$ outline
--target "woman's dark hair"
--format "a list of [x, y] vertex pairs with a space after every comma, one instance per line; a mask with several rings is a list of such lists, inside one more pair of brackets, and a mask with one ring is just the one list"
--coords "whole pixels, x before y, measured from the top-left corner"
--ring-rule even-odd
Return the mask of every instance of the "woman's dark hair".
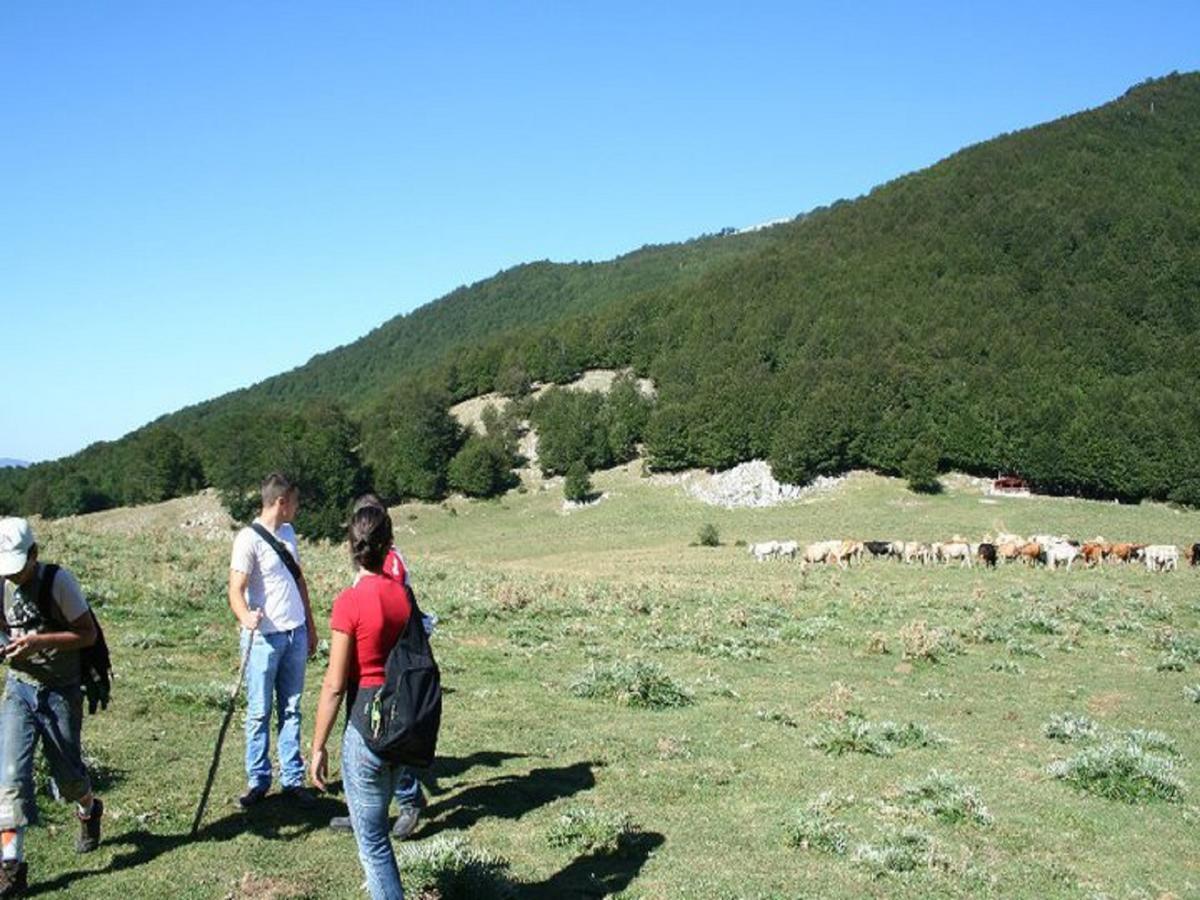
[[393, 532], [391, 520], [386, 511], [375, 506], [365, 506], [354, 513], [349, 525], [348, 533], [351, 556], [355, 563], [362, 568], [372, 572], [380, 572], [384, 561], [393, 543]]
[[357, 498], [354, 502], [352, 509], [352, 513], [356, 513], [360, 510], [367, 507], [375, 507], [381, 509], [386, 509], [386, 506], [378, 495], [374, 493], [366, 493]]

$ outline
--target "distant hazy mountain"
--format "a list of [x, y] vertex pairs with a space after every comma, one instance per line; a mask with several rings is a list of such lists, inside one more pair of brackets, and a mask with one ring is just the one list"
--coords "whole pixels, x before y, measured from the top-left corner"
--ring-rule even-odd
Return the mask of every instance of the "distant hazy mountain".
[[13, 458], [0, 458], [0, 468], [23, 468], [27, 467], [31, 464], [26, 461]]

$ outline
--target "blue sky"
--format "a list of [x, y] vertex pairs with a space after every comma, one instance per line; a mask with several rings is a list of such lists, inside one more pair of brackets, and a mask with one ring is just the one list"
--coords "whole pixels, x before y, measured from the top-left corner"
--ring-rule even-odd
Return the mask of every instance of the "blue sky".
[[1145, 78], [1200, 68], [1200, 3], [935, 3], [541, 3], [79, 2], [7, 0], [0, 7], [0, 304], [9, 387], [0, 456], [47, 460], [120, 435], [166, 412], [254, 382], [358, 337], [385, 320], [524, 260], [605, 259], [640, 246], [794, 215], [928, 165], [966, 145], [1106, 102]]

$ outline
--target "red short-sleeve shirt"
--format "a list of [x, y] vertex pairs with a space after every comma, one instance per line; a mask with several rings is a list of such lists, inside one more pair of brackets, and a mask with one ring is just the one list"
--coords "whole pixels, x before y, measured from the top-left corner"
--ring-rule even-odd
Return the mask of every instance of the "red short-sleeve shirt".
[[335, 600], [331, 617], [331, 628], [349, 635], [353, 641], [350, 671], [351, 682], [363, 687], [378, 686], [384, 683], [387, 657], [402, 634], [411, 613], [411, 606], [405, 585], [386, 576], [367, 573], [355, 585], [341, 592]]

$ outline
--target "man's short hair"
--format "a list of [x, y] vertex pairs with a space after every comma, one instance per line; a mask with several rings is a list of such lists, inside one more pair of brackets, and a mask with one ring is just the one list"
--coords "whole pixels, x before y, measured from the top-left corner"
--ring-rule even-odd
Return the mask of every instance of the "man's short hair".
[[298, 491], [298, 487], [281, 472], [272, 472], [265, 477], [261, 486], [262, 506], [266, 508], [273, 506], [278, 499]]

